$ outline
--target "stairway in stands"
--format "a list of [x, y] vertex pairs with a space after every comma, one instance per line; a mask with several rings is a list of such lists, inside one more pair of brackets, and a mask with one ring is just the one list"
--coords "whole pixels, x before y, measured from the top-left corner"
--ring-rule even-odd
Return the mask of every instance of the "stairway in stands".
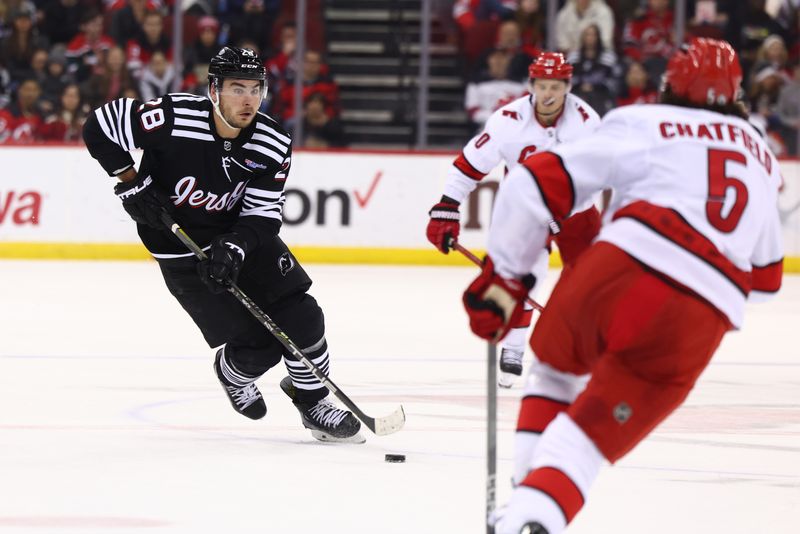
[[[417, 82], [419, 70], [420, 34], [420, 0], [325, 0], [324, 15], [327, 37], [327, 60], [333, 75], [340, 88], [343, 124], [353, 147], [411, 148], [417, 144]], [[438, 21], [433, 20], [429, 95], [428, 144], [429, 148], [459, 148], [469, 138], [470, 128], [464, 108], [464, 86], [457, 47], [448, 43]]]

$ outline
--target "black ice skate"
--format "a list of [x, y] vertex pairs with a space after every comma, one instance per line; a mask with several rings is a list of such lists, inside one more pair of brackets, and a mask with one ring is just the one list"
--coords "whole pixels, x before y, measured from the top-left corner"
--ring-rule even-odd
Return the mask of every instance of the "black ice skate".
[[534, 523], [529, 523], [523, 526], [522, 531], [521, 529], [521, 534], [548, 534], [548, 532], [541, 524], [537, 522], [532, 522]]
[[349, 411], [339, 408], [326, 397], [316, 402], [306, 403], [299, 403], [295, 401], [297, 391], [288, 375], [280, 383], [280, 387], [293, 403], [300, 413], [303, 425], [310, 430], [313, 437], [321, 441], [332, 442], [357, 443], [365, 443], [365, 439], [359, 432], [361, 424]]
[[255, 420], [263, 418], [266, 414], [267, 410], [266, 405], [260, 392], [256, 386], [254, 380], [245, 384], [234, 383], [231, 379], [226, 378], [221, 367], [220, 362], [224, 349], [218, 349], [214, 364], [214, 369], [218, 378], [224, 389], [233, 407], [236, 411], [249, 418]]
[[501, 372], [498, 378], [498, 385], [505, 388], [511, 388], [517, 377], [521, 376], [523, 367], [522, 365], [523, 355], [523, 351], [513, 350], [504, 347], [501, 351], [499, 366]]

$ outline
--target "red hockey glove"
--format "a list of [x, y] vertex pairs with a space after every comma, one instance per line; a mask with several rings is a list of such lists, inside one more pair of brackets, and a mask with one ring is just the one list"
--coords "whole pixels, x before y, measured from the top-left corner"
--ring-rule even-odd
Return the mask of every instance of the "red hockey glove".
[[593, 240], [599, 232], [601, 227], [601, 216], [596, 207], [593, 206], [589, 209], [575, 214], [563, 221], [560, 226], [560, 232], [553, 237], [559, 249], [563, 263], [567, 267], [573, 266], [578, 257], [591, 245]]
[[532, 275], [527, 275], [523, 280], [509, 279], [503, 278], [494, 271], [494, 266], [491, 258], [487, 256], [484, 261], [483, 269], [479, 276], [472, 282], [463, 295], [463, 302], [470, 320], [470, 328], [477, 336], [496, 343], [503, 339], [513, 325], [517, 323], [525, 312], [524, 303], [530, 289], [536, 280]]
[[446, 254], [448, 254], [451, 248], [450, 244], [451, 240], [458, 240], [460, 228], [459, 217], [459, 203], [447, 197], [443, 197], [441, 201], [432, 207], [429, 212], [430, 220], [427, 227], [426, 234], [428, 239], [437, 249]]

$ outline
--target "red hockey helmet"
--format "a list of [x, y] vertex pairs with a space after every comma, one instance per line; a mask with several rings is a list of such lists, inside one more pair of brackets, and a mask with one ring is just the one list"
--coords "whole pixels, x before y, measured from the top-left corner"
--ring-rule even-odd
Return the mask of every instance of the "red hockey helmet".
[[563, 54], [554, 52], [543, 52], [529, 65], [529, 77], [532, 79], [546, 79], [563, 80], [567, 81], [571, 80], [573, 69], [572, 65], [567, 63]]
[[729, 43], [725, 41], [703, 38], [698, 38], [685, 45], [670, 58], [664, 77], [664, 82], [669, 85], [671, 92], [677, 96], [699, 105], [723, 105], [736, 101], [742, 79], [742, 70], [736, 53]]

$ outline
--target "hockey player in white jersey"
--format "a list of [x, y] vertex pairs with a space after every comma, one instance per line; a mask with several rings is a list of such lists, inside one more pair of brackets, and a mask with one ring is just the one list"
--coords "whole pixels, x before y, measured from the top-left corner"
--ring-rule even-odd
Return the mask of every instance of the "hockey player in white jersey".
[[669, 59], [658, 105], [624, 107], [607, 114], [593, 136], [534, 156], [509, 173], [497, 197], [483, 272], [463, 294], [472, 330], [484, 339], [500, 340], [523, 311], [527, 275], [547, 238], [549, 221], [560, 221], [594, 193], [610, 186], [615, 192], [607, 221], [595, 241], [558, 283], [532, 334], [531, 345], [538, 361], [529, 378], [519, 417], [514, 479], [517, 485], [496, 526], [497, 534], [560, 534], [579, 511], [602, 464], [619, 460], [683, 402], [727, 331], [742, 327], [745, 303], [778, 292], [782, 277], [782, 237], [777, 201], [781, 179], [778, 162], [736, 101], [743, 75], [735, 51], [724, 41], [698, 39]]
[[[539, 55], [529, 67], [529, 95], [520, 98], [497, 110], [488, 120], [483, 131], [466, 145], [450, 169], [442, 198], [431, 210], [427, 233], [428, 240], [441, 251], [448, 254], [451, 239], [458, 239], [460, 229], [459, 207], [484, 177], [502, 161], [509, 172], [532, 155], [552, 148], [560, 143], [572, 141], [591, 135], [600, 123], [599, 115], [584, 101], [569, 93], [573, 67], [565, 61], [563, 54], [546, 52]], [[563, 224], [555, 238], [565, 264], [570, 264], [589, 243], [599, 230], [600, 216], [593, 206]], [[532, 308], [528, 307], [503, 343], [500, 361], [500, 386], [510, 387], [517, 376], [521, 375], [525, 342], [532, 317]], [[542, 247], [533, 271], [536, 281], [541, 282], [547, 271], [549, 253]], [[537, 282], [531, 291], [542, 285]]]

